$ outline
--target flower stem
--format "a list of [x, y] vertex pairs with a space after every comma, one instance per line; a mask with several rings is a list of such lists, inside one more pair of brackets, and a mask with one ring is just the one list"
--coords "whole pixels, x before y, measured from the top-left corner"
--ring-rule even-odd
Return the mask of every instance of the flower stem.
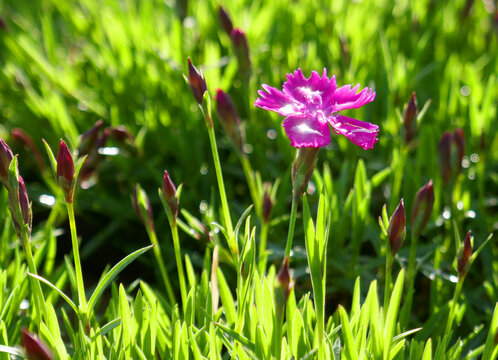
[[260, 236], [259, 253], [258, 251], [259, 257], [259, 261], [258, 268], [259, 274], [264, 274], [264, 272], [266, 268], [267, 261], [267, 257], [266, 248], [267, 244], [268, 228], [269, 228], [268, 223], [267, 223], [263, 221], [261, 227]]
[[285, 251], [285, 257], [289, 257], [290, 259], [290, 254], [292, 246], [293, 237], [296, 219], [297, 211], [297, 207], [299, 199], [297, 196], [292, 196], [292, 203], [290, 219], [289, 226], [287, 241]]
[[154, 245], [153, 250], [157, 262], [159, 266], [159, 270], [164, 283], [168, 298], [171, 305], [174, 305], [176, 302], [174, 295], [165, 265], [161, 255], [161, 250], [157, 238], [157, 236], [154, 230], [147, 230], [148, 235], [152, 245]]
[[216, 142], [214, 130], [213, 126], [207, 126], [208, 132], [212, 153], [218, 185], [220, 196], [222, 208], [223, 216], [229, 239], [228, 240], [231, 250], [234, 256], [234, 258], [238, 258], [238, 245], [237, 241], [234, 237], [233, 228], [230, 215], [229, 210], [225, 188], [223, 178]]
[[406, 283], [407, 287], [407, 291], [400, 317], [400, 321], [402, 328], [407, 326], [408, 324], [409, 315], [411, 311], [412, 303], [414, 292], [414, 285], [416, 273], [416, 252], [418, 236], [416, 232], [412, 229], [411, 233], [411, 237], [409, 258], [407, 274], [407, 279]]
[[178, 233], [178, 229], [176, 221], [170, 221], [170, 225], [172, 233], [173, 242], [178, 274], [182, 301], [183, 309], [185, 309], [187, 302], [187, 296], [185, 278], [182, 261], [181, 252]]
[[393, 257], [391, 253], [389, 248], [387, 248], [386, 251], [386, 258], [385, 281], [384, 304], [384, 320], [387, 316], [387, 311], [389, 304], [391, 295], [392, 287], [392, 273]]
[[73, 253], [75, 267], [77, 287], [79, 301], [79, 305], [83, 312], [83, 314], [86, 310], [86, 300], [84, 286], [81, 264], [79, 252], [79, 246], [77, 238], [77, 234], [75, 220], [73, 202], [66, 202], [67, 211], [69, 220]]
[[240, 154], [240, 159], [246, 180], [248, 184], [249, 190], [255, 209], [257, 215], [261, 221], [263, 221], [262, 216], [262, 212], [260, 199], [257, 191], [256, 184], [254, 180], [254, 173], [250, 164], [249, 157], [245, 154]]
[[450, 332], [453, 322], [458, 299], [459, 299], [461, 293], [462, 287], [465, 277], [461, 277], [463, 278], [459, 278], [459, 280], [456, 285], [454, 293], [453, 298], [449, 306], [450, 306], [448, 318], [447, 323], [446, 322], [445, 334], [447, 334]]

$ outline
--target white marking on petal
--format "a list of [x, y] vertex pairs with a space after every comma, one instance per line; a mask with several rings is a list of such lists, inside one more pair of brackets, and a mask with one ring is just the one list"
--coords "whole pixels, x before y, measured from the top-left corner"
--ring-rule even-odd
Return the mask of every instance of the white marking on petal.
[[286, 104], [286, 105], [280, 108], [279, 111], [279, 112], [287, 114], [292, 114], [296, 112], [296, 111], [295, 107], [291, 104]]
[[312, 128], [307, 124], [306, 123], [302, 123], [291, 128], [302, 135], [309, 135], [313, 134], [318, 135], [323, 135], [320, 132]]

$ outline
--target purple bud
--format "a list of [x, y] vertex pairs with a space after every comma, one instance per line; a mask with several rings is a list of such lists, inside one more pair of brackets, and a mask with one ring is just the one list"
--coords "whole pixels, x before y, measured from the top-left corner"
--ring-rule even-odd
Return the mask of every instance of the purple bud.
[[65, 142], [61, 139], [58, 153], [57, 158], [57, 179], [61, 188], [63, 191], [66, 201], [70, 203], [73, 202], [73, 197], [74, 193], [73, 182], [75, 172], [74, 163], [72, 155], [67, 146]]
[[460, 128], [456, 128], [453, 134], [453, 139], [456, 146], [456, 158], [455, 162], [456, 168], [456, 172], [460, 172], [462, 168], [462, 161], [464, 156], [465, 150], [465, 135], [462, 129]]
[[103, 120], [98, 120], [94, 126], [81, 135], [80, 140], [79, 138], [78, 154], [82, 155], [89, 154], [95, 149], [95, 145], [97, 141], [100, 130], [103, 124]]
[[266, 182], [265, 187], [264, 196], [262, 206], [262, 215], [263, 219], [266, 224], [269, 222], [273, 205], [273, 202], [270, 196], [270, 184]]
[[8, 172], [10, 164], [13, 158], [13, 154], [10, 148], [5, 142], [4, 140], [0, 138], [0, 180], [5, 187], [9, 188], [8, 176]]
[[240, 28], [234, 28], [230, 34], [235, 54], [238, 60], [239, 70], [239, 74], [243, 76], [245, 80], [248, 80], [250, 74], [251, 68], [251, 64], [249, 52], [249, 47], [246, 35]]
[[139, 184], [136, 184], [133, 188], [132, 199], [134, 207], [139, 217], [146, 228], [151, 231], [154, 231], [154, 226], [152, 210], [150, 202], [148, 197], [145, 191], [141, 188]]
[[292, 172], [293, 198], [297, 201], [307, 186], [308, 182], [312, 175], [318, 156], [317, 156], [320, 148], [304, 147], [300, 147], [302, 148], [297, 148], [296, 155], [293, 165]]
[[207, 91], [207, 88], [205, 80], [201, 73], [198, 70], [191, 62], [190, 58], [188, 58], [188, 73], [189, 71], [188, 78], [189, 84], [193, 95], [199, 105], [202, 105], [204, 93]]
[[431, 178], [428, 183], [423, 186], [417, 193], [415, 197], [412, 212], [411, 225], [417, 235], [421, 233], [424, 229], [432, 213], [433, 206], [434, 202], [434, 198], [433, 183]]
[[458, 260], [457, 269], [458, 276], [460, 279], [464, 277], [467, 274], [468, 270], [468, 264], [470, 259], [472, 255], [471, 232], [469, 230], [464, 240], [463, 248], [461, 256]]
[[403, 123], [405, 131], [405, 142], [408, 143], [412, 140], [415, 135], [416, 129], [416, 124], [414, 121], [419, 111], [415, 92], [413, 92], [410, 100], [405, 109], [403, 116]]
[[135, 141], [134, 137], [131, 133], [125, 126], [121, 125], [115, 128], [111, 128], [110, 131], [111, 136], [120, 142], [125, 142], [127, 141], [134, 145]]
[[32, 221], [32, 217], [29, 199], [23, 178], [19, 175], [18, 179], [19, 185], [19, 202], [21, 210], [22, 218], [24, 224], [29, 226], [29, 229], [31, 229]]
[[30, 334], [27, 330], [23, 329], [21, 339], [22, 345], [25, 349], [28, 360], [53, 360], [53, 355], [46, 345], [37, 337]]
[[451, 152], [452, 134], [449, 132], [445, 132], [442, 137], [439, 143], [438, 150], [439, 148], [439, 155], [441, 174], [444, 183], [448, 183], [450, 179], [451, 175], [451, 162], [450, 160], [451, 156]]
[[392, 255], [395, 256], [398, 251], [401, 247], [406, 233], [406, 219], [403, 199], [402, 198], [399, 204], [391, 217], [387, 231], [390, 244], [391, 250]]
[[232, 31], [233, 29], [233, 25], [230, 17], [226, 10], [221, 6], [220, 6], [218, 10], [218, 19], [220, 24], [223, 29], [229, 36]]
[[0, 16], [0, 28], [5, 31], [9, 30], [8, 29], [8, 28], [7, 24], [3, 18], [3, 17]]
[[165, 170], [163, 178], [162, 189], [162, 193], [165, 200], [175, 220], [175, 222], [178, 214], [178, 208], [179, 200], [177, 196], [177, 190], [167, 170]]
[[276, 277], [274, 288], [275, 288], [275, 307], [277, 314], [277, 318], [281, 318], [283, 315], [283, 311], [287, 301], [289, 295], [293, 285], [289, 270], [289, 258], [285, 257], [281, 268]]
[[224, 130], [232, 141], [236, 147], [239, 152], [243, 153], [244, 137], [245, 137], [241, 127], [241, 122], [236, 108], [229, 95], [221, 90], [222, 89], [217, 89], [214, 99], [215, 99], [217, 106], [217, 113]]
[[43, 172], [45, 168], [45, 164], [38, 148], [34, 142], [31, 136], [23, 130], [19, 128], [13, 128], [11, 132], [13, 139], [21, 143], [27, 147], [31, 152], [34, 156], [39, 166], [41, 171]]

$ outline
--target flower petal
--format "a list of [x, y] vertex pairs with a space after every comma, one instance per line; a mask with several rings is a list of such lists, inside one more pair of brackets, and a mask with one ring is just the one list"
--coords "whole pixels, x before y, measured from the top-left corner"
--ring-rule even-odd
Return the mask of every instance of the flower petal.
[[298, 148], [303, 147], [322, 147], [328, 145], [330, 142], [330, 131], [328, 123], [316, 117], [302, 116], [289, 116], [284, 121], [282, 125], [285, 129], [287, 135], [291, 141], [291, 145]]
[[373, 124], [346, 117], [341, 115], [332, 116], [328, 119], [335, 133], [343, 135], [355, 144], [366, 150], [368, 149], [372, 149], [377, 140], [378, 126]]
[[281, 115], [286, 116], [298, 114], [302, 113], [300, 105], [291, 97], [285, 94], [279, 90], [263, 83], [262, 87], [267, 91], [265, 92], [259, 89], [258, 94], [261, 96], [254, 102], [255, 106], [268, 110], [276, 112]]
[[287, 80], [283, 85], [283, 92], [305, 106], [310, 113], [324, 109], [324, 98], [327, 94], [332, 93], [336, 90], [337, 86], [334, 75], [330, 80], [327, 75], [325, 67], [321, 77], [316, 71], [312, 71], [311, 75], [307, 80], [304, 76], [300, 68], [292, 74], [287, 74]]
[[337, 112], [342, 110], [349, 109], [358, 108], [374, 100], [376, 93], [372, 89], [368, 88], [364, 88], [358, 94], [359, 85], [357, 85], [353, 88], [351, 88], [351, 85], [345, 85], [336, 90], [331, 96], [326, 99], [327, 103], [327, 113]]

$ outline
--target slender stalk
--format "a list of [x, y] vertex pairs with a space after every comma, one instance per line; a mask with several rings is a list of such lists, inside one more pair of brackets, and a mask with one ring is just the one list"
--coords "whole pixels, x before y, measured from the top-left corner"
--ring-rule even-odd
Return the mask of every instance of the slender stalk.
[[450, 306], [448, 318], [447, 323], [446, 322], [445, 334], [447, 334], [450, 332], [453, 322], [458, 299], [459, 299], [461, 293], [462, 287], [465, 277], [461, 277], [463, 278], [459, 278], [459, 280], [456, 285], [454, 293], [453, 298], [449, 306]]
[[178, 229], [176, 221], [170, 221], [170, 225], [172, 233], [173, 242], [178, 274], [182, 301], [183, 309], [185, 309], [187, 302], [187, 298], [186, 285], [182, 259], [178, 233]]
[[406, 283], [407, 287], [407, 292], [404, 303], [401, 313], [400, 318], [400, 322], [402, 327], [406, 327], [408, 324], [409, 315], [411, 311], [412, 304], [414, 292], [414, 285], [416, 273], [416, 251], [418, 236], [412, 228], [411, 234], [411, 238], [409, 258], [407, 274], [407, 279]]
[[176, 302], [175, 298], [165, 265], [161, 255], [161, 251], [160, 248], [155, 231], [151, 230], [147, 230], [148, 235], [152, 245], [154, 245], [153, 250], [157, 262], [159, 266], [159, 270], [164, 283], [168, 298], [171, 305], [175, 304]]
[[297, 196], [293, 196], [292, 199], [292, 203], [290, 219], [289, 226], [287, 241], [285, 251], [285, 257], [289, 257], [290, 259], [290, 254], [292, 246], [293, 237], [296, 219], [297, 211], [297, 207], [299, 199]]
[[266, 268], [267, 260], [267, 254], [266, 250], [267, 242], [268, 231], [269, 227], [268, 223], [267, 223], [263, 221], [261, 225], [260, 237], [259, 250], [259, 259], [258, 270], [260, 274], [264, 274], [264, 272]]
[[384, 319], [385, 319], [387, 315], [387, 311], [389, 304], [391, 295], [392, 287], [392, 271], [393, 257], [391, 253], [389, 248], [387, 248], [386, 251], [386, 258], [385, 281], [384, 304]]
[[213, 126], [207, 126], [208, 132], [212, 153], [218, 185], [220, 196], [224, 220], [228, 235], [231, 249], [232, 253], [238, 257], [238, 245], [237, 241], [234, 237], [233, 228], [230, 215], [229, 210], [225, 188], [223, 178], [216, 142], [214, 130]]
[[80, 308], [85, 312], [86, 308], [86, 300], [84, 286], [81, 264], [79, 252], [79, 246], [77, 238], [77, 234], [75, 220], [73, 202], [66, 202], [66, 204], [70, 226], [71, 237], [73, 252], [76, 276], [77, 288]]
[[256, 184], [254, 180], [254, 173], [250, 164], [249, 158], [244, 154], [240, 154], [240, 159], [246, 180], [248, 184], [249, 190], [256, 212], [257, 216], [263, 221], [262, 216], [261, 202], [257, 191]]

